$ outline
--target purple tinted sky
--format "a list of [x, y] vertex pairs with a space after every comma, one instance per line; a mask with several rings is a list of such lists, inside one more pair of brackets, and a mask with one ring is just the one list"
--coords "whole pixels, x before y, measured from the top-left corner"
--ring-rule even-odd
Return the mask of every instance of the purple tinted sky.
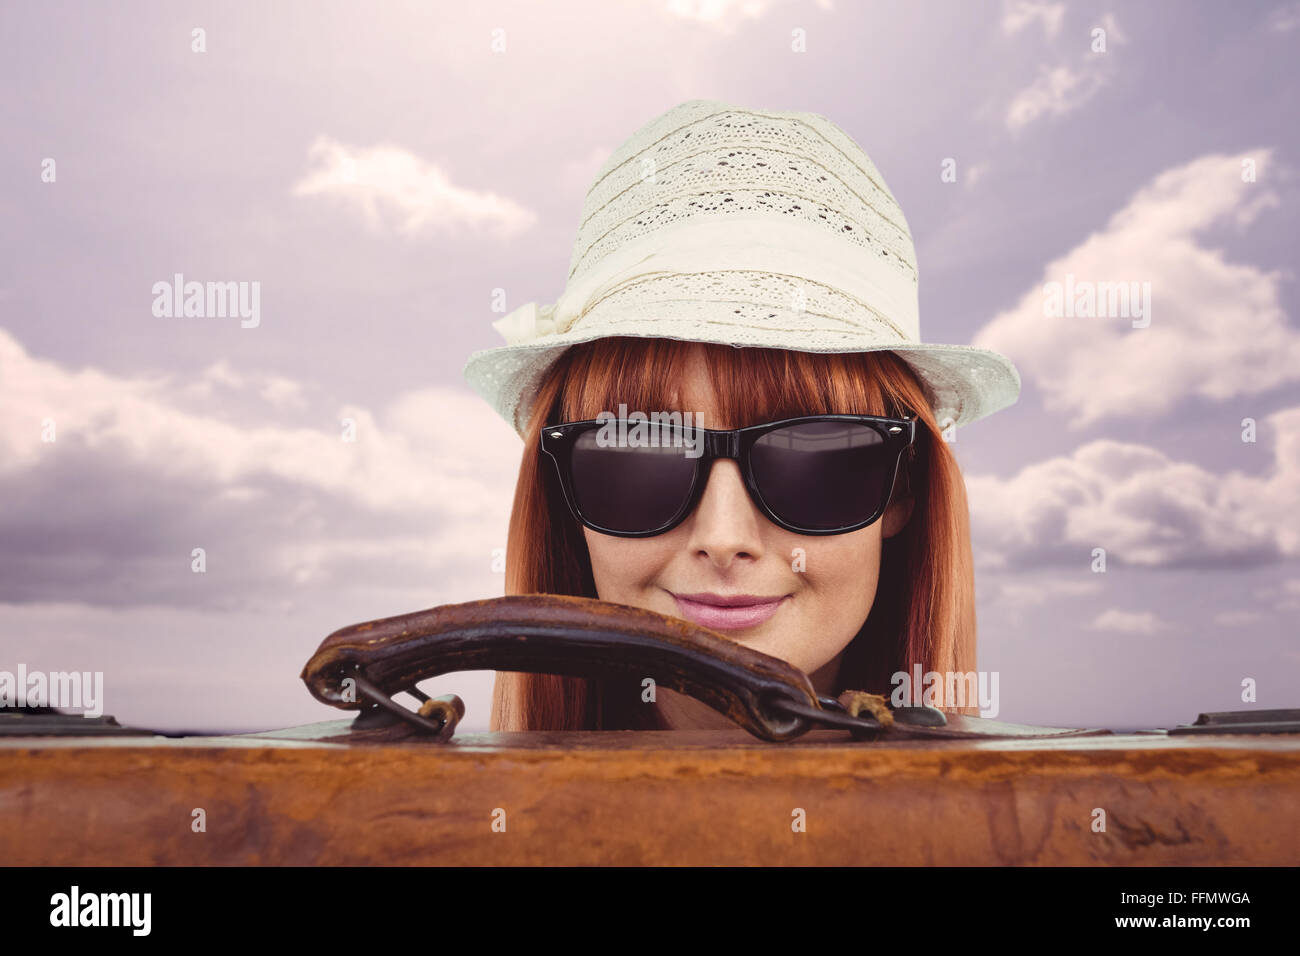
[[[917, 242], [924, 338], [997, 347], [1015, 360], [1025, 382], [1020, 402], [957, 436], [974, 515], [981, 668], [1001, 671], [1001, 718], [1046, 723], [1170, 726], [1206, 710], [1239, 709], [1242, 678], [1259, 680], [1259, 706], [1300, 706], [1300, 348], [1295, 287], [1300, 3], [690, 3], [621, 4], [163, 3], [6, 5], [0, 26], [0, 668], [104, 670], [108, 713], [144, 726], [259, 729], [337, 716], [308, 697], [296, 674], [324, 634], [354, 621], [501, 593], [491, 549], [503, 546], [519, 442], [460, 378], [468, 352], [495, 344], [493, 290], [504, 289], [508, 307], [553, 300], [562, 287], [584, 191], [603, 159], [642, 123], [686, 99], [822, 113], [865, 147], [901, 204]], [[1045, 321], [1040, 288], [1067, 274], [1153, 282], [1152, 327], [1134, 331], [1122, 320]], [[154, 317], [151, 285], [179, 271], [191, 279], [260, 282], [261, 323]], [[467, 698], [467, 729], [487, 725], [489, 674], [432, 681]], [[1093, 547], [1108, 549], [1107, 574], [1089, 570]], [[193, 547], [207, 549], [208, 573], [190, 573]], [[341, 443], [339, 420], [357, 420], [358, 441]], [[1245, 417], [1259, 422], [1256, 443], [1240, 441]], [[1106, 53], [1089, 50], [1097, 26], [1107, 29]], [[206, 52], [191, 51], [193, 28], [206, 30]], [[458, 435], [437, 426], [453, 416], [468, 423]], [[41, 442], [43, 419], [55, 421], [57, 441]], [[957, 182], [940, 178], [947, 157], [956, 160]]]

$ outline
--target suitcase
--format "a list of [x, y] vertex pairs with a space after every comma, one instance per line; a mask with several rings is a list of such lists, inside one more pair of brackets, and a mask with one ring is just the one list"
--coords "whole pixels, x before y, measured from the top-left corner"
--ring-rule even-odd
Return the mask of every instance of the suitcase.
[[[856, 865], [1295, 865], [1300, 856], [1300, 711], [1264, 711], [1201, 715], [1196, 724], [1122, 734], [1103, 728], [1033, 727], [917, 708], [892, 708], [864, 693], [819, 699], [803, 673], [688, 622], [590, 599], [531, 594], [451, 606], [347, 627], [327, 637], [302, 673], [311, 694], [359, 716], [252, 735], [168, 737], [120, 726], [112, 719], [47, 714], [0, 714], [0, 858], [10, 865]], [[455, 734], [464, 707], [455, 696], [430, 699], [414, 685], [437, 674], [482, 668], [593, 676], [640, 674], [699, 698], [734, 720], [734, 731], [529, 731]], [[420, 702], [413, 711], [392, 698], [403, 691]]]

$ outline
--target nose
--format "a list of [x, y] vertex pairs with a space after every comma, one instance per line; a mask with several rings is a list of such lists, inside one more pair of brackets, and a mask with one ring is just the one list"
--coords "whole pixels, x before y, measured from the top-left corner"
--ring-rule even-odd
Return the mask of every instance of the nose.
[[762, 553], [761, 530], [765, 518], [755, 507], [748, 494], [737, 462], [727, 459], [714, 461], [710, 470], [704, 492], [688, 521], [689, 534], [688, 545], [692, 553], [706, 556], [721, 570], [727, 570], [736, 559], [758, 559]]

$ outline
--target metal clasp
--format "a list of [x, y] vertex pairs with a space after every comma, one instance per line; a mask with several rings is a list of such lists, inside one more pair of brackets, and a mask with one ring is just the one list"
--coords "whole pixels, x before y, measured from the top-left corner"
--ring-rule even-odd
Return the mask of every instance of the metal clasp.
[[[441, 742], [450, 739], [465, 710], [463, 702], [457, 695], [447, 695], [436, 698], [430, 697], [414, 686], [404, 690], [422, 703], [419, 710], [413, 711], [401, 705], [361, 674], [352, 675], [358, 691], [364, 698], [384, 711], [414, 726], [421, 734], [428, 735]], [[369, 715], [364, 712], [355, 719], [352, 727], [357, 730], [359, 723], [364, 727]]]

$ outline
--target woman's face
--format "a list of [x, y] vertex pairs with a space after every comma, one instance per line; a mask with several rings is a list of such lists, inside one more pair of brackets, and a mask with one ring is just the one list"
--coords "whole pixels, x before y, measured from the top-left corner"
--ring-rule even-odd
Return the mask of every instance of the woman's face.
[[[817, 536], [799, 535], [776, 526], [757, 510], [747, 493], [737, 461], [721, 460], [713, 462], [704, 493], [693, 513], [669, 532], [649, 538], [621, 538], [584, 529], [599, 598], [695, 621], [756, 650], [784, 660], [808, 674], [819, 693], [835, 693], [841, 654], [866, 620], [874, 600], [878, 580], [882, 538], [899, 532], [910, 513], [911, 501], [896, 495], [882, 519], [853, 533]], [[693, 699], [660, 687], [657, 691], [659, 716], [668, 727], [736, 727], [729, 719]], [[704, 428], [736, 427], [720, 420], [702, 356], [694, 350], [681, 386], [680, 411], [702, 412]], [[716, 603], [739, 596], [764, 599], [759, 606], [722, 608]]]

